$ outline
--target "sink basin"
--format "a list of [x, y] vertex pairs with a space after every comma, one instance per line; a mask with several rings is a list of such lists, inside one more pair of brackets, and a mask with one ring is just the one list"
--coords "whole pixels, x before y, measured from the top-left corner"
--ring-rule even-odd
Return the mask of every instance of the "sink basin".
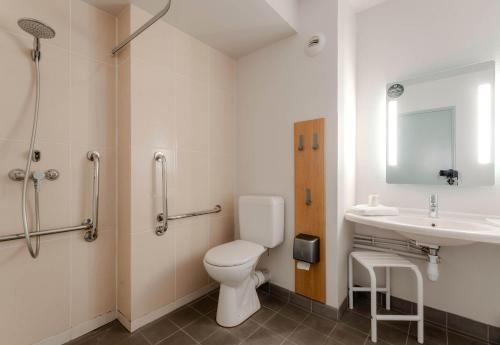
[[397, 216], [362, 216], [348, 212], [345, 216], [346, 219], [352, 222], [387, 230], [392, 230], [407, 238], [426, 245], [453, 246], [464, 245], [476, 242], [491, 243], [500, 244], [500, 227], [491, 224], [486, 221], [486, 217], [482, 216], [451, 213], [448, 214], [444, 213], [438, 218], [429, 218], [426, 212], [415, 210], [401, 210], [401, 214]]

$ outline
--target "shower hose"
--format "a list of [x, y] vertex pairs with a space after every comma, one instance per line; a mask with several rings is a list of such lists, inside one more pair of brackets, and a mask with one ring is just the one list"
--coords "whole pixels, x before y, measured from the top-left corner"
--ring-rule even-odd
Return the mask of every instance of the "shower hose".
[[[34, 116], [31, 139], [29, 150], [27, 158], [22, 190], [22, 220], [24, 233], [28, 250], [31, 256], [35, 258], [38, 256], [40, 248], [40, 236], [36, 236], [34, 249], [33, 247], [28, 227], [27, 206], [27, 188], [31, 175], [31, 166], [37, 132], [39, 111], [40, 93], [40, 70], [39, 61], [36, 56], [34, 59], [36, 74], [36, 95]], [[36, 180], [34, 184], [35, 194], [35, 232], [40, 231], [39, 196], [39, 184]]]

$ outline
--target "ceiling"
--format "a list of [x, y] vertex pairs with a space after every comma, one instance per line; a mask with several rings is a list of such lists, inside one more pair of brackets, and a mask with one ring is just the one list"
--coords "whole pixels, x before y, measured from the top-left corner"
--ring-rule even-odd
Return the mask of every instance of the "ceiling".
[[[174, 26], [234, 58], [238, 58], [267, 45], [296, 33], [295, 29], [291, 23], [281, 15], [270, 0], [173, 0], [170, 11], [162, 19]], [[132, 3], [152, 14], [159, 12], [165, 5], [167, 0], [82, 0], [117, 16], [127, 3]]]
[[355, 12], [360, 12], [390, 0], [349, 0]]

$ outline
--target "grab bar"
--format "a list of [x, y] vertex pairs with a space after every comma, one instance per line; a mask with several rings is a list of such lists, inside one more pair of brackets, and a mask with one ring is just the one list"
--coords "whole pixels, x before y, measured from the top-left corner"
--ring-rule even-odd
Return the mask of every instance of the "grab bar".
[[[100, 157], [99, 153], [95, 151], [91, 151], [87, 153], [87, 158], [94, 163], [93, 186], [92, 213], [92, 218], [85, 219], [82, 224], [78, 226], [66, 227], [43, 230], [36, 232], [31, 232], [29, 237], [35, 237], [83, 230], [87, 230], [83, 238], [88, 242], [92, 242], [96, 240], [98, 235], [98, 218], [99, 196], [99, 191]], [[24, 239], [26, 235], [23, 233], [0, 236], [0, 242], [3, 242], [15, 240]]]
[[[167, 217], [168, 220], [175, 220], [193, 217], [210, 214], [216, 213], [220, 213], [222, 211], [222, 207], [220, 205], [216, 205], [213, 209], [200, 211], [195, 211], [193, 212], [176, 215], [170, 216]], [[157, 216], [158, 221], [161, 221], [165, 219], [163, 215], [165, 214], [161, 213]]]
[[169, 11], [171, 4], [171, 0], [168, 0], [168, 1], [165, 7], [157, 14], [144, 24], [138, 29], [133, 33], [121, 42], [112, 50], [112, 54], [114, 55], [118, 52], [134, 39], [153, 24], [161, 18]]
[[163, 224], [158, 225], [156, 229], [156, 235], [161, 236], [165, 234], [168, 229], [168, 217], [160, 217], [160, 215], [168, 215], [167, 189], [167, 162], [165, 154], [159, 151], [154, 153], [154, 158], [156, 162], [161, 162], [162, 172], [162, 206], [163, 212], [157, 216], [157, 221]]

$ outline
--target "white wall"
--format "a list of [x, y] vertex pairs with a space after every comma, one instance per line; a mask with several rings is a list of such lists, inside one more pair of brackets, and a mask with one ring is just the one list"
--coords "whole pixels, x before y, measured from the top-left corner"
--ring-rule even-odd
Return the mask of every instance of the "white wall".
[[[238, 61], [237, 109], [237, 195], [253, 193], [282, 195], [285, 199], [286, 213], [286, 228], [285, 243], [279, 247], [272, 250], [269, 257], [264, 256], [260, 264], [270, 269], [272, 275], [271, 282], [294, 291], [294, 262], [292, 258], [292, 243], [294, 235], [294, 174], [293, 151], [293, 122], [322, 117], [326, 117], [326, 177], [327, 245], [328, 249], [327, 256], [328, 263], [327, 268], [327, 304], [338, 306], [336, 284], [337, 278], [335, 261], [336, 245], [336, 218], [337, 120], [337, 2], [328, 0], [302, 0], [299, 6], [300, 32], [296, 35], [246, 56]], [[318, 32], [323, 32], [327, 39], [326, 47], [322, 54], [312, 59], [304, 55], [304, 45], [309, 36]]]
[[[473, 188], [441, 186], [428, 187], [424, 186], [390, 185], [385, 183], [385, 83], [416, 75], [489, 60], [498, 60], [500, 56], [500, 3], [495, 0], [423, 0], [419, 1], [402, 0], [392, 1], [358, 14], [357, 79], [357, 171], [356, 196], [358, 202], [364, 202], [370, 193], [379, 193], [383, 203], [401, 207], [426, 208], [428, 195], [436, 190], [440, 196], [441, 210], [500, 215], [500, 190], [498, 186]], [[500, 248], [492, 245], [474, 245], [460, 248], [443, 248], [440, 253], [442, 260], [440, 281], [433, 283], [425, 281], [425, 304], [494, 325], [500, 325], [500, 276], [497, 271], [500, 264]], [[412, 299], [414, 293], [409, 275], [395, 274], [393, 279], [395, 296]], [[364, 228], [365, 231], [374, 232], [374, 229]]]
[[271, 7], [295, 29], [298, 30], [299, 24], [299, 18], [298, 14], [299, 8], [299, 0], [266, 0]]

